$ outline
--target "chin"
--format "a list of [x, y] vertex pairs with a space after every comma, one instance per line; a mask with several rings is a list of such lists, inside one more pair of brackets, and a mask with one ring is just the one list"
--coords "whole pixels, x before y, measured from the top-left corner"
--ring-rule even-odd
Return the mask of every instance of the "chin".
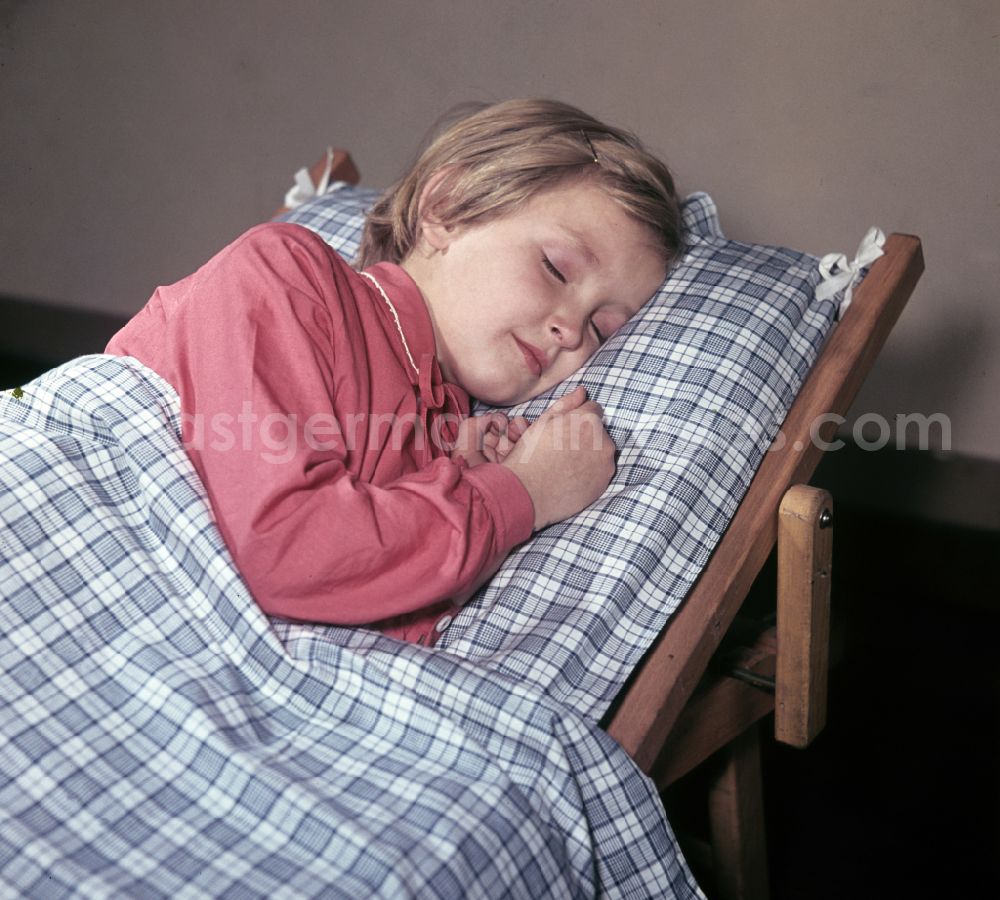
[[513, 379], [507, 379], [492, 373], [483, 373], [484, 377], [476, 378], [473, 373], [468, 373], [473, 377], [461, 378], [461, 373], [456, 373], [459, 377], [457, 383], [472, 397], [481, 403], [491, 406], [502, 407], [509, 407], [525, 401], [536, 395], [541, 390], [532, 393], [529, 387], [518, 385], [516, 381], [512, 384]]
[[513, 392], [506, 390], [484, 386], [479, 390], [469, 390], [470, 395], [483, 404], [498, 407], [510, 407], [527, 400], [535, 395], [528, 392]]
[[488, 406], [495, 407], [505, 408], [513, 406], [527, 398], [504, 396], [499, 396], [495, 393], [485, 391], [471, 394], [477, 401]]

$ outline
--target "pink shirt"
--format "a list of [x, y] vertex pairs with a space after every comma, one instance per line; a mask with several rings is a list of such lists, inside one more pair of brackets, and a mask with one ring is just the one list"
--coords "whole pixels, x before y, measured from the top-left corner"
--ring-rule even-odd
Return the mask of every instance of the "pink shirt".
[[382, 262], [369, 269], [386, 293], [399, 320], [373, 284], [353, 270], [316, 235], [300, 226], [272, 223], [253, 228], [185, 280], [157, 290], [147, 304], [109, 343], [106, 353], [133, 356], [167, 380], [180, 394], [184, 442], [206, 487], [221, 532], [258, 605], [268, 613], [299, 620], [349, 625], [372, 624], [400, 638], [430, 644], [447, 624], [452, 599], [467, 596], [532, 529], [531, 499], [516, 475], [499, 463], [470, 467], [449, 457], [445, 444], [469, 409], [468, 395], [440, 377], [431, 322], [422, 295], [402, 267]]

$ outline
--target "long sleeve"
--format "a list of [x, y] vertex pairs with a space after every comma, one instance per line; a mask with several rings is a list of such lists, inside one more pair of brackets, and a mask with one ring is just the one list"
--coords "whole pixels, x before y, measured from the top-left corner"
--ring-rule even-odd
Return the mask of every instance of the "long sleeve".
[[[489, 464], [471, 468], [451, 460], [440, 444], [441, 431], [469, 410], [460, 401], [433, 411], [403, 349], [399, 329], [367, 284], [314, 235], [293, 225], [266, 225], [252, 230], [183, 282], [159, 289], [145, 309], [110, 342], [108, 352], [134, 356], [171, 382], [181, 396], [185, 444], [207, 489], [221, 532], [258, 604], [268, 613], [309, 621], [360, 625], [416, 611], [465, 593], [530, 533], [533, 515], [527, 491], [505, 466]], [[400, 271], [385, 271], [401, 310], [406, 342], [426, 350], [431, 334], [422, 301]], [[434, 358], [426, 352], [417, 355], [423, 368]]]

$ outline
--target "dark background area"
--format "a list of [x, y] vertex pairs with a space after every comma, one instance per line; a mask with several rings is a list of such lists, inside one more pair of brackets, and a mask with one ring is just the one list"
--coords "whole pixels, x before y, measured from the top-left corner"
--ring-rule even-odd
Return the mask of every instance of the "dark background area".
[[[894, 503], [892, 491], [905, 492], [908, 484], [932, 481], [942, 462], [930, 454], [893, 450], [864, 453], [848, 451], [828, 453], [811, 483], [829, 489], [834, 496], [833, 651], [827, 728], [807, 750], [796, 750], [764, 740], [763, 767], [771, 886], [774, 899], [1000, 897], [1000, 671], [997, 633], [1000, 620], [1000, 530], [933, 521], [908, 512], [904, 496]], [[54, 365], [81, 354], [100, 351], [124, 320], [115, 316], [68, 310], [12, 298], [0, 298], [0, 389], [19, 386]], [[755, 586], [756, 598], [773, 591], [773, 565], [768, 565]], [[990, 491], [997, 475], [994, 471], [983, 482]], [[986, 501], [1000, 506], [1000, 494]]]
[[[907, 459], [910, 451], [876, 453], [828, 452], [811, 482], [832, 492], [835, 509], [831, 601], [831, 657], [827, 726], [808, 749], [800, 750], [776, 743], [772, 715], [760, 722], [766, 834], [772, 900], [821, 900], [985, 898], [1000, 897], [1000, 576], [1000, 531], [931, 521], [886, 510], [875, 505], [895, 488], [886, 483], [880, 498], [873, 486], [894, 478], [882, 470], [888, 465], [919, 481], [927, 481], [926, 460]], [[714, 896], [704, 854], [708, 828], [705, 795], [719, 763], [714, 757], [667, 791], [668, 815], [710, 900]], [[773, 555], [759, 576], [742, 611], [755, 617], [773, 610], [776, 568]]]
[[[836, 500], [832, 605], [836, 662], [831, 672], [827, 729], [804, 752], [768, 742], [762, 759], [773, 898], [980, 898], [1000, 896], [1000, 769], [1000, 669], [997, 646], [1000, 617], [1000, 534], [941, 525], [882, 513]], [[836, 454], [829, 455], [812, 482], [821, 486], [838, 479]]]

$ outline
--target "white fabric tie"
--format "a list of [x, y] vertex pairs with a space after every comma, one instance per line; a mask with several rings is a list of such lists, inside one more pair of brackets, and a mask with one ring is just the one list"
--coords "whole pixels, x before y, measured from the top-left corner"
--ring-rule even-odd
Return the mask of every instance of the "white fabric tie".
[[333, 164], [334, 152], [332, 147], [328, 147], [325, 167], [318, 184], [314, 185], [308, 167], [303, 167], [295, 173], [293, 186], [286, 194], [284, 200], [284, 206], [289, 209], [293, 209], [307, 201], [324, 194], [328, 188]]
[[842, 316], [851, 303], [854, 284], [860, 276], [862, 270], [884, 254], [885, 233], [880, 229], [872, 226], [865, 235], [860, 244], [854, 259], [849, 262], [844, 254], [832, 253], [826, 255], [820, 260], [819, 267], [822, 279], [816, 288], [815, 297], [820, 301], [830, 299], [846, 287], [844, 295], [839, 305], [839, 316]]

